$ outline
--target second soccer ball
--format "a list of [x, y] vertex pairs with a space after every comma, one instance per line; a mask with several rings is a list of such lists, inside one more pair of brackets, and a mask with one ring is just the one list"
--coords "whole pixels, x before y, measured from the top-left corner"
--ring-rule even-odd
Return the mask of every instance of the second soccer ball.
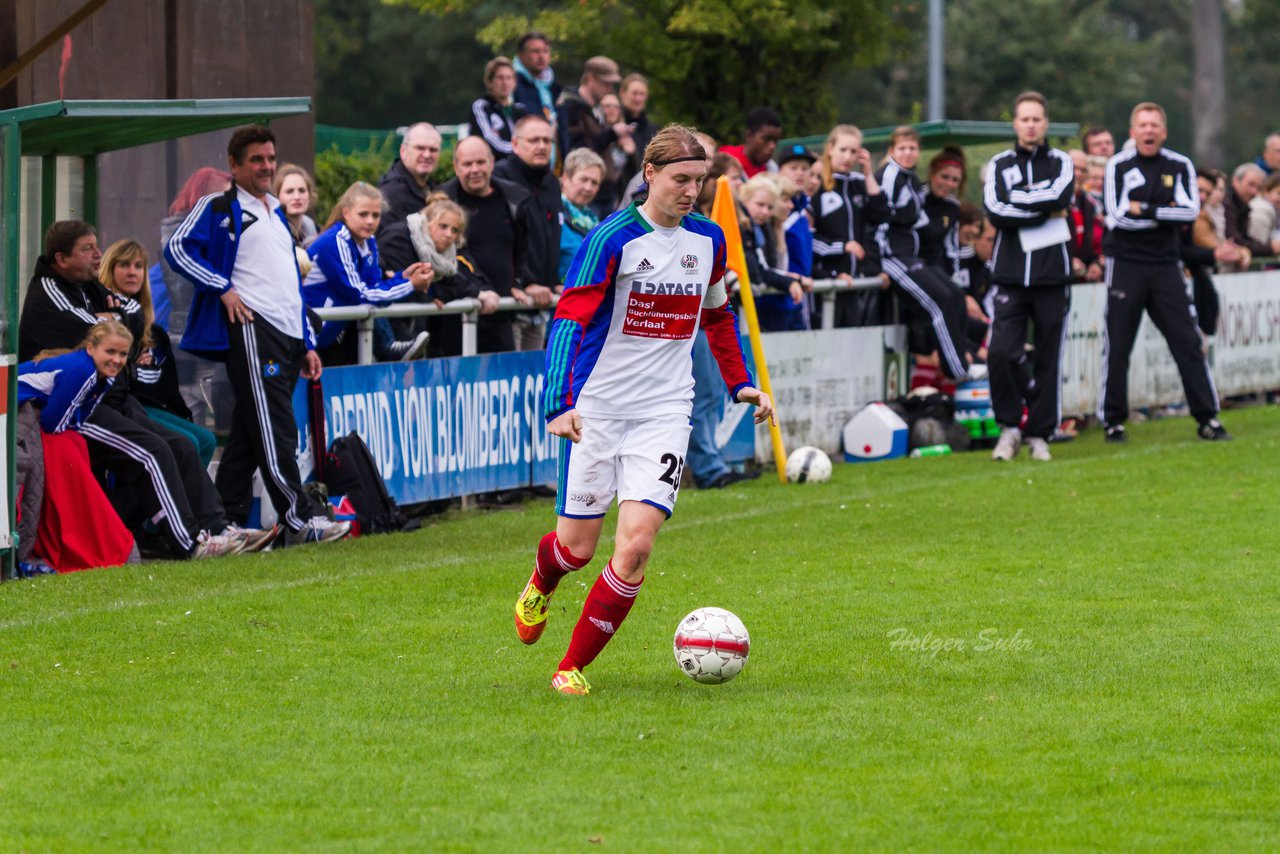
[[793, 483], [827, 482], [830, 478], [832, 473], [832, 462], [825, 452], [815, 446], [803, 446], [791, 452], [787, 459], [786, 472], [788, 480]]

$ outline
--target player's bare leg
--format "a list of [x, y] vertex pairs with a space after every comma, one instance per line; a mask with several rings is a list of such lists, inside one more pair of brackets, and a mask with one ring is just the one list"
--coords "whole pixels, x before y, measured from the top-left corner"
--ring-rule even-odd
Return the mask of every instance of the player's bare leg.
[[576, 519], [562, 516], [558, 518], [556, 529], [543, 537], [537, 551], [534, 571], [516, 604], [514, 622], [520, 640], [526, 644], [536, 643], [545, 629], [550, 600], [563, 576], [586, 566], [592, 558], [602, 530], [604, 518]]
[[582, 614], [574, 629], [568, 650], [552, 681], [552, 687], [564, 693], [587, 694], [590, 689], [581, 671], [595, 659], [612, 637], [628, 614], [643, 581], [645, 569], [659, 529], [667, 517], [665, 512], [655, 506], [639, 501], [623, 501], [619, 506], [619, 512], [614, 553], [609, 563], [597, 579], [584, 603]]

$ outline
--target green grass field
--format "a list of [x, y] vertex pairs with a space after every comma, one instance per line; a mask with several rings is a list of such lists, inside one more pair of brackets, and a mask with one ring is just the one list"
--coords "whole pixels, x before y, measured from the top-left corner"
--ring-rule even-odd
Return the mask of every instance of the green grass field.
[[[1279, 409], [1226, 412], [1234, 443], [1198, 442], [1189, 418], [1133, 425], [1127, 446], [1105, 446], [1097, 430], [1055, 450], [1054, 463], [993, 464], [985, 453], [838, 467], [830, 484], [784, 487], [765, 479], [721, 492], [687, 491], [661, 535], [636, 610], [591, 671], [591, 697], [558, 697], [547, 685], [608, 544], [591, 568], [562, 584], [543, 642], [529, 649], [516, 642], [510, 614], [554, 509], [544, 500], [508, 512], [456, 514], [416, 533], [200, 563], [155, 564], [0, 585], [0, 677], [5, 715], [0, 781], [0, 851], [151, 850], [624, 850], [1250, 850], [1280, 846], [1280, 570]], [[739, 613], [752, 633], [752, 656], [741, 677], [723, 686], [698, 686], [676, 670], [669, 641], [679, 618], [695, 607], [715, 604]]]

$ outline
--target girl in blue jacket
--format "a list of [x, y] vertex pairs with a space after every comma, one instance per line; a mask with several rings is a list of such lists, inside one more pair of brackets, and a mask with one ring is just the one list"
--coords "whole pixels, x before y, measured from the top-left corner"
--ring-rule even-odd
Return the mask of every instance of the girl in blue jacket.
[[[78, 431], [100, 403], [126, 365], [133, 335], [124, 324], [110, 319], [91, 327], [81, 348], [70, 351], [45, 351], [18, 366], [17, 490], [20, 495], [18, 569], [21, 576], [51, 573], [57, 571], [123, 563], [128, 557], [134, 543], [93, 476], [82, 440], [76, 455], [74, 444], [54, 443], [46, 447], [42, 434], [59, 434]], [[47, 506], [53, 513], [56, 542], [40, 542], [41, 518]]]
[[[416, 291], [427, 291], [434, 276], [431, 266], [420, 263], [412, 264], [399, 273], [384, 275], [380, 266], [375, 233], [381, 220], [383, 201], [379, 190], [366, 182], [356, 182], [346, 190], [335, 206], [324, 230], [307, 249], [313, 265], [303, 281], [303, 299], [308, 308], [357, 305], [362, 303], [385, 304], [400, 300]], [[326, 364], [354, 363], [355, 335], [342, 336], [349, 321], [325, 322], [317, 337], [317, 346], [325, 350], [321, 355]], [[339, 344], [340, 336], [346, 339]]]

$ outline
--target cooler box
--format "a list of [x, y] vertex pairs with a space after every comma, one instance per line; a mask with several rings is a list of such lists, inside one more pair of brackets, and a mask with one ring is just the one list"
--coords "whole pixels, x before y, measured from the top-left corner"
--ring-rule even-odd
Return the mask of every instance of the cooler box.
[[908, 451], [908, 426], [895, 412], [882, 403], [871, 403], [852, 417], [843, 430], [843, 445], [846, 462], [863, 462], [905, 457]]

